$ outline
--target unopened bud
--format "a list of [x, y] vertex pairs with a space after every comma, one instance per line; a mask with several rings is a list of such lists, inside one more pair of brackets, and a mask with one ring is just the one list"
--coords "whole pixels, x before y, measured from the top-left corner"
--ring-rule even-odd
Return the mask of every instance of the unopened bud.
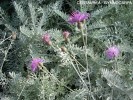
[[77, 25], [78, 29], [82, 29], [83, 27], [83, 22], [78, 22]]
[[67, 48], [63, 46], [61, 48], [62, 53], [63, 52], [67, 52]]
[[45, 34], [44, 35], [42, 38], [45, 43], [49, 45], [52, 45], [51, 38], [50, 40], [51, 36], [47, 33]]
[[66, 31], [65, 32], [64, 30], [63, 35], [65, 39], [66, 40], [67, 40], [70, 34], [70, 32]]

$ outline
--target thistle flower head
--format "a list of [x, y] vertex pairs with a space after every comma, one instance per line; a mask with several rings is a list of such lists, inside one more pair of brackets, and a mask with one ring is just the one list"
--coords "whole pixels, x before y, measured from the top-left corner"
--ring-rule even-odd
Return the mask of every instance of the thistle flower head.
[[43, 62], [44, 61], [40, 58], [33, 58], [31, 62], [31, 69], [34, 73], [38, 68], [39, 64]]
[[105, 54], [107, 58], [112, 59], [118, 56], [120, 51], [119, 51], [118, 47], [114, 46], [111, 46], [113, 47], [109, 47], [106, 51]]
[[51, 45], [51, 41], [50, 36], [51, 38], [50, 34], [46, 33], [47, 34], [44, 34], [42, 38], [45, 43], [49, 45]]
[[69, 37], [70, 33], [71, 32], [65, 31], [63, 33], [64, 38], [67, 39]]
[[90, 17], [90, 14], [88, 13], [84, 13], [77, 11], [73, 12], [69, 17], [68, 22], [70, 22], [72, 24], [73, 24], [77, 22], [81, 22], [89, 18], [87, 17]]

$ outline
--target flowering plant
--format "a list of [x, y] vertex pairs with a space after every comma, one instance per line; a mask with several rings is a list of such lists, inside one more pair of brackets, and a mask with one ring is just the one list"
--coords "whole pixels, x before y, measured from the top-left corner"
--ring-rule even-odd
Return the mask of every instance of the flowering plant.
[[46, 2], [45, 0], [17, 0], [11, 2], [13, 10], [12, 14], [0, 9], [1, 14], [0, 15], [0, 46], [1, 44], [0, 52], [1, 56], [0, 65], [1, 70], [0, 71], [0, 88], [3, 92], [0, 96], [2, 99], [17, 100], [102, 100], [132, 100], [133, 96], [132, 88], [133, 84], [132, 80], [133, 76], [132, 59], [133, 59], [132, 38], [132, 19], [133, 15], [132, 13], [133, 5], [106, 5], [102, 4], [96, 5], [87, 5], [77, 4], [75, 0], [71, 0], [71, 2], [64, 0], [59, 0]]
[[76, 23], [81, 22], [89, 18], [90, 16], [90, 14], [88, 13], [84, 13], [77, 11], [76, 11], [72, 13], [69, 17], [68, 21], [73, 24]]

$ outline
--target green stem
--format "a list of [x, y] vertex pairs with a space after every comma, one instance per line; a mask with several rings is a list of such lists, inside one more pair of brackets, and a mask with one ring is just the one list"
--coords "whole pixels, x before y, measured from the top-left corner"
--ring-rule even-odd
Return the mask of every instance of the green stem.
[[8, 48], [5, 52], [5, 55], [3, 61], [1, 65], [1, 72], [2, 70], [2, 69], [6, 60], [7, 56], [7, 54], [8, 54], [10, 49], [12, 48], [12, 43], [13, 45], [14, 40], [11, 40], [11, 42]]
[[74, 69], [80, 78], [83, 83], [86, 87], [87, 88], [89, 87], [87, 85], [80, 74], [73, 63], [71, 59], [71, 63]]
[[[85, 27], [85, 33], [84, 31], [84, 27], [81, 27], [81, 32], [84, 46], [85, 52], [86, 65], [88, 76], [89, 84], [91, 96], [93, 99], [94, 100], [95, 100], [95, 99], [91, 92], [92, 90], [90, 79], [89, 70], [89, 66], [88, 59], [87, 54], [88, 56], [87, 51], [87, 27]], [[83, 26], [83, 25], [82, 24], [82, 26]]]
[[[56, 80], [61, 84], [62, 84], [53, 74], [48, 71], [46, 67], [41, 64], [40, 66], [45, 69], [41, 69], [45, 74], [47, 72], [48, 73]], [[74, 91], [68, 87], [67, 86], [63, 84], [64, 88], [65, 87], [72, 92]]]

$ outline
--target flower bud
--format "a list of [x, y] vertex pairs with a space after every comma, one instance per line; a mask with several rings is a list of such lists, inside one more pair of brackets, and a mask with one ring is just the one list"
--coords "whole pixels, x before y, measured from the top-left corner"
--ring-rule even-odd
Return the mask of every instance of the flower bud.
[[62, 53], [63, 52], [67, 52], [67, 50], [63, 45], [61, 48]]
[[77, 29], [82, 29], [84, 25], [83, 22], [78, 22], [77, 27], [79, 28]]
[[52, 44], [50, 37], [52, 37], [47, 33], [45, 34], [44, 34], [42, 38], [45, 43], [49, 45], [53, 45]]
[[67, 40], [70, 34], [68, 31], [65, 31], [64, 30], [63, 35], [65, 39], [66, 40]]

